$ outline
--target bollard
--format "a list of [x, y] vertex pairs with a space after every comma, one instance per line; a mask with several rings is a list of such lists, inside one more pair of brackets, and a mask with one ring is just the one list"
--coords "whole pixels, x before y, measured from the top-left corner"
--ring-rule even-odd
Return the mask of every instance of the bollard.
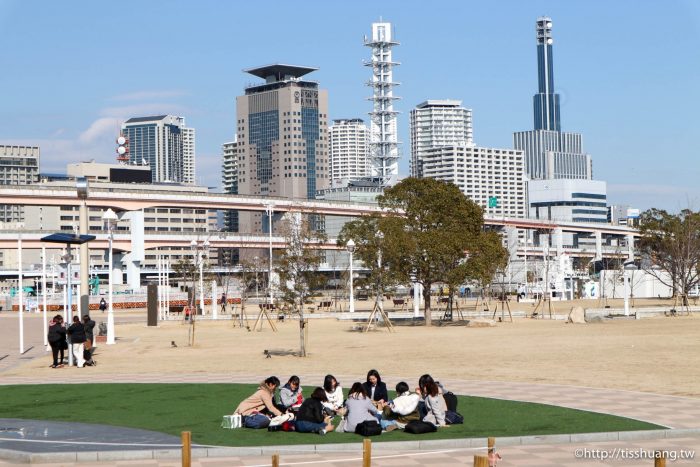
[[663, 451], [655, 451], [655, 456], [654, 467], [666, 467], [666, 460], [665, 455]]
[[187, 431], [181, 432], [182, 448], [182, 467], [191, 467], [191, 432]]
[[476, 467], [488, 467], [489, 465], [488, 457], [486, 456], [482, 456], [476, 455], [478, 456], [474, 456], [474, 462], [473, 466]]
[[272, 457], [272, 467], [279, 467], [279, 454], [273, 454]]
[[367, 438], [363, 440], [363, 467], [371, 467], [371, 440]]

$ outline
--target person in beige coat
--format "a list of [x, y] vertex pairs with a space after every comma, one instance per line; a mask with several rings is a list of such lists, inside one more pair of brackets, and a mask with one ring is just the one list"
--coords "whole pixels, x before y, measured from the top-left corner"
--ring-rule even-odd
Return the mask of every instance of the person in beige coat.
[[274, 400], [275, 391], [280, 384], [279, 378], [272, 376], [261, 382], [256, 392], [241, 402], [234, 412], [243, 416], [243, 426], [249, 428], [265, 428], [269, 425], [270, 421], [268, 414], [278, 416], [283, 413], [275, 407]]

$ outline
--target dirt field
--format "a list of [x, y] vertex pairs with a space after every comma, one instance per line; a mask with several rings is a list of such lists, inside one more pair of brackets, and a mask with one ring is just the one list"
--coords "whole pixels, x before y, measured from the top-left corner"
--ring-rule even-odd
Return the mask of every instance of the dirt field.
[[[496, 327], [480, 328], [449, 326], [426, 328], [422, 326], [397, 326], [395, 334], [380, 330], [364, 333], [353, 331], [353, 322], [330, 319], [310, 319], [308, 358], [280, 354], [295, 352], [299, 347], [299, 322], [291, 319], [279, 325], [279, 332], [274, 333], [266, 325], [262, 332], [252, 332], [233, 326], [231, 321], [212, 322], [201, 320], [196, 323], [195, 347], [186, 346], [190, 326], [179, 321], [162, 323], [158, 328], [149, 328], [142, 324], [117, 324], [118, 345], [99, 349], [99, 365], [88, 371], [105, 375], [154, 373], [158, 374], [197, 373], [244, 375], [275, 374], [283, 378], [293, 373], [312, 375], [331, 373], [361, 377], [370, 368], [377, 368], [383, 375], [416, 377], [426, 371], [441, 378], [514, 381], [604, 387], [700, 397], [700, 316], [636, 320], [609, 320], [598, 324], [572, 325], [560, 320], [516, 319], [514, 323], [499, 323]], [[36, 376], [41, 372], [49, 373], [45, 359], [36, 359], [4, 373], [8, 375]], [[554, 303], [562, 315], [572, 303]], [[533, 309], [532, 305], [513, 304], [514, 309]], [[272, 358], [265, 358], [264, 349], [273, 352]]]

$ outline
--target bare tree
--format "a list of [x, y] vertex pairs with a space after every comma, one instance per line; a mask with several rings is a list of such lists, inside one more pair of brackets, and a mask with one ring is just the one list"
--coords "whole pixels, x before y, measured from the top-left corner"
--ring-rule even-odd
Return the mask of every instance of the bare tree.
[[290, 306], [293, 312], [299, 315], [300, 321], [300, 356], [305, 357], [307, 353], [306, 348], [306, 334], [305, 330], [306, 322], [304, 313], [305, 305], [309, 303], [314, 291], [323, 283], [323, 279], [318, 273], [318, 269], [323, 260], [323, 251], [318, 248], [318, 244], [326, 240], [325, 234], [314, 230], [309, 219], [298, 213], [287, 213], [280, 229], [285, 239], [286, 246], [281, 252], [276, 262], [276, 270], [280, 278], [280, 289], [282, 293], [282, 300]]

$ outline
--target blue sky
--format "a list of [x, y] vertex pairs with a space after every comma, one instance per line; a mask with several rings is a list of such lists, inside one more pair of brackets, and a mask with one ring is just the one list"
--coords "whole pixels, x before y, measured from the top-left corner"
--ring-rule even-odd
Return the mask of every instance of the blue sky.
[[450, 1], [382, 1], [228, 2], [211, 0], [189, 1], [72, 1], [0, 0], [1, 59], [0, 142], [41, 145], [43, 172], [64, 172], [66, 163], [84, 160], [115, 161], [114, 140], [123, 118], [166, 113], [182, 114], [197, 131], [197, 171], [201, 184], [220, 186], [220, 146], [234, 136], [235, 98], [254, 77], [245, 75], [241, 69], [277, 62], [320, 67], [310, 76], [328, 90], [330, 118], [353, 117], [368, 118], [370, 89], [363, 85], [370, 73], [362, 64], [370, 50], [362, 45], [363, 37], [380, 16], [394, 24], [399, 45], [394, 58], [402, 63], [394, 73], [398, 82], [400, 139], [404, 142], [401, 175], [408, 173], [408, 111], [426, 99], [457, 98], [474, 111], [474, 135], [477, 145], [512, 148], [512, 131], [532, 129], [532, 96], [536, 90], [535, 18], [544, 14], [553, 18], [555, 88], [562, 96], [562, 130], [582, 132], [585, 150], [594, 158], [594, 178], [607, 181], [609, 203], [676, 210], [687, 207], [700, 210], [700, 165], [697, 133], [700, 126], [700, 2], [692, 0]]

